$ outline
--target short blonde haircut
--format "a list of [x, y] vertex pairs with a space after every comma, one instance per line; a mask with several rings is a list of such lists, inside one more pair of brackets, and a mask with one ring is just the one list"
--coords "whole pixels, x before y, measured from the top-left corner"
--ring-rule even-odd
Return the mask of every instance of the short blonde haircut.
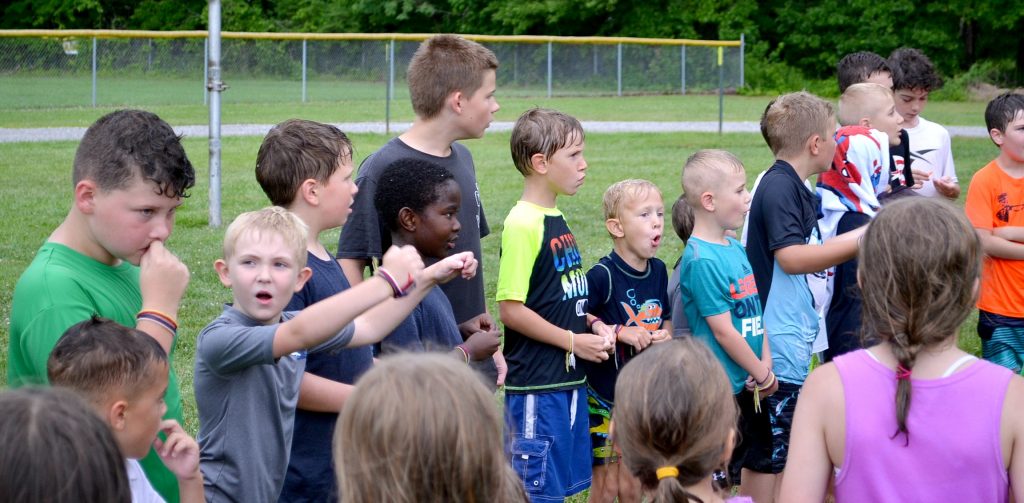
[[606, 190], [603, 196], [604, 219], [608, 219], [617, 218], [623, 206], [631, 202], [644, 198], [653, 191], [661, 197], [661, 191], [654, 183], [643, 179], [627, 179], [615, 183]]
[[745, 171], [741, 161], [728, 151], [713, 149], [698, 150], [688, 158], [683, 168], [682, 177], [683, 196], [687, 204], [691, 209], [701, 207], [700, 196], [705, 192], [720, 189], [726, 174]]
[[849, 86], [839, 99], [838, 116], [839, 123], [843, 126], [855, 125], [862, 119], [866, 118], [871, 119], [886, 108], [894, 95], [892, 90], [881, 85], [873, 83], [860, 83]]
[[780, 96], [769, 103], [762, 116], [760, 123], [761, 132], [768, 145], [776, 157], [799, 155], [810, 137], [814, 135], [833, 134], [835, 126], [835, 113], [832, 104], [810, 93], [801, 91]]
[[306, 266], [307, 258], [307, 241], [308, 227], [299, 217], [284, 208], [277, 206], [272, 206], [255, 211], [243, 213], [237, 216], [227, 228], [223, 244], [223, 260], [228, 260], [234, 255], [237, 244], [243, 235], [251, 235], [258, 240], [265, 233], [275, 233], [281, 237], [287, 246], [292, 249], [298, 269]]
[[532, 156], [539, 153], [549, 158], [558, 150], [573, 144], [577, 141], [584, 141], [585, 137], [582, 126], [576, 118], [553, 109], [533, 108], [523, 113], [517, 120], [512, 131], [510, 141], [511, 156], [516, 167], [524, 176], [530, 176], [533, 172], [531, 161]]

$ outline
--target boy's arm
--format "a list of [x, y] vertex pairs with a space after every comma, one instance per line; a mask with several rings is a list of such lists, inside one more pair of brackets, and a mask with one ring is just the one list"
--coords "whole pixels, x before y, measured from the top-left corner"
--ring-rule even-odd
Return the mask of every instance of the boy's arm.
[[424, 269], [417, 276], [417, 286], [411, 290], [407, 296], [400, 298], [387, 300], [355, 318], [355, 329], [352, 340], [347, 346], [353, 347], [363, 346], [379, 342], [398, 327], [436, 285], [445, 283], [460, 274], [465, 278], [471, 278], [475, 275], [478, 264], [472, 253], [467, 251], [450, 256]]
[[166, 435], [166, 440], [155, 439], [153, 447], [166, 468], [174, 474], [178, 481], [180, 499], [180, 503], [203, 503], [205, 499], [203, 479], [199, 467], [199, 447], [195, 440], [187, 434], [176, 420], [168, 419], [161, 422], [161, 431]]
[[804, 244], [788, 246], [775, 250], [774, 255], [781, 268], [788, 274], [806, 274], [823, 270], [851, 259], [856, 256], [858, 249], [858, 240], [866, 233], [867, 225], [851, 231], [841, 234], [819, 245]]
[[358, 284], [364, 281], [364, 271], [369, 264], [369, 260], [361, 259], [342, 258], [337, 260], [348, 282], [353, 286]]
[[732, 313], [727, 311], [713, 316], [706, 316], [705, 318], [716, 340], [729, 356], [734, 361], [756, 380], [763, 381], [767, 379], [771, 370], [771, 365], [767, 366], [756, 355], [736, 330], [732, 322]]
[[1000, 227], [995, 229], [990, 229], [976, 228], [983, 250], [987, 255], [998, 258], [1013, 260], [1024, 260], [1024, 227]]
[[[280, 324], [275, 333], [273, 343], [273, 357], [277, 358], [296, 351], [313, 347], [333, 337], [360, 314], [374, 306], [393, 296], [393, 289], [386, 280], [378, 276], [303, 309], [292, 319]], [[413, 246], [391, 247], [384, 256], [384, 268], [388, 270], [400, 284], [422, 270], [424, 264]]]
[[[156, 311], [176, 321], [178, 317], [178, 308], [190, 278], [188, 268], [174, 254], [165, 248], [162, 242], [154, 241], [140, 259], [139, 283], [142, 300], [142, 310]], [[171, 353], [175, 335], [162, 325], [147, 318], [137, 319], [136, 328], [154, 338], [163, 348], [167, 355]]]
[[522, 302], [511, 300], [501, 300], [499, 304], [500, 317], [505, 326], [514, 330], [532, 339], [561, 349], [567, 352], [571, 350], [574, 354], [589, 361], [600, 362], [608, 359], [611, 343], [603, 337], [590, 333], [576, 333], [570, 336], [569, 331], [555, 326], [527, 307]]
[[305, 371], [300, 382], [300, 391], [297, 408], [308, 411], [317, 412], [340, 413], [345, 401], [355, 388], [354, 386], [331, 380]]

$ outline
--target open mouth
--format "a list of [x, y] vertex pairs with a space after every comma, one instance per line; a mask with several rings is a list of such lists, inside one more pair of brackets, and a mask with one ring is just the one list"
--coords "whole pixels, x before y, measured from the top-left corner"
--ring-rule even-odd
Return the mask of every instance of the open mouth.
[[652, 238], [651, 243], [653, 247], [658, 247], [660, 244], [661, 239], [662, 235], [657, 235]]
[[272, 294], [266, 291], [259, 291], [256, 295], [256, 299], [262, 303], [269, 303], [273, 298]]

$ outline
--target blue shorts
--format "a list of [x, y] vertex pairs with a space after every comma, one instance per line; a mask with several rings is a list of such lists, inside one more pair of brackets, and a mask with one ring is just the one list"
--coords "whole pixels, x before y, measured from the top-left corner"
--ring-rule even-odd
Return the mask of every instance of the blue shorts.
[[589, 431], [587, 397], [585, 386], [576, 389], [532, 394], [505, 394], [505, 400], [510, 439], [509, 454], [513, 468], [524, 483], [524, 487], [532, 502], [538, 501], [563, 503], [565, 498], [589, 488], [591, 483], [591, 445]]
[[771, 473], [782, 473], [788, 458], [789, 443], [795, 408], [802, 386], [780, 380], [778, 390], [766, 399], [769, 409], [769, 417], [771, 425], [772, 446], [770, 464]]
[[1016, 373], [1020, 373], [1024, 362], [1024, 319], [1008, 317], [985, 311], [979, 309], [979, 315], [977, 329], [982, 345], [982, 355], [984, 359], [1007, 368]]

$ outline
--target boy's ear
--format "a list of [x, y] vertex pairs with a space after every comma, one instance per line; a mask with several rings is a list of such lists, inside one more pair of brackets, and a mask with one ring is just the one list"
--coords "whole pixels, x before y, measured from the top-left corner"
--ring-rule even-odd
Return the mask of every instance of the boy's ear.
[[455, 91], [448, 95], [446, 102], [448, 106], [453, 112], [457, 114], [461, 114], [463, 110], [463, 106], [462, 101], [465, 96], [461, 91]]
[[408, 232], [415, 232], [419, 222], [419, 216], [410, 208], [404, 207], [399, 210], [398, 217], [398, 223], [402, 229]]
[[624, 231], [621, 222], [616, 218], [610, 218], [605, 221], [605, 225], [607, 230], [612, 236], [616, 238], [620, 238], [624, 237]]
[[312, 206], [317, 206], [319, 203], [319, 196], [318, 191], [320, 188], [319, 182], [314, 179], [307, 179], [303, 181], [298, 190], [297, 198], [301, 198], [308, 204]]
[[822, 140], [822, 136], [818, 134], [813, 134], [808, 140], [807, 147], [809, 151], [813, 156], [817, 156], [821, 153], [821, 149], [818, 143]]
[[990, 138], [996, 145], [1001, 147], [1003, 140], [1003, 132], [996, 128], [994, 128], [989, 130]]
[[126, 426], [126, 410], [128, 405], [126, 401], [122, 400], [117, 400], [107, 408], [106, 415], [107, 422], [114, 431], [123, 431]]
[[231, 282], [230, 278], [228, 274], [228, 266], [225, 260], [221, 259], [217, 259], [214, 263], [214, 267], [222, 284], [226, 287], [231, 288]]
[[304, 267], [299, 271], [296, 285], [294, 291], [299, 292], [312, 275], [312, 270], [308, 267]]
[[705, 211], [712, 212], [715, 210], [714, 199], [714, 195], [709, 191], [701, 193], [700, 198], [701, 205]]
[[863, 127], [872, 128], [871, 120], [867, 117], [863, 117], [858, 121], [858, 125], [862, 126]]
[[536, 173], [541, 174], [546, 174], [547, 170], [546, 160], [546, 156], [541, 153], [534, 153], [530, 158], [530, 162], [532, 170]]
[[78, 211], [84, 214], [91, 214], [95, 208], [95, 198], [99, 191], [98, 187], [94, 181], [86, 179], [78, 182], [74, 188], [74, 204]]

